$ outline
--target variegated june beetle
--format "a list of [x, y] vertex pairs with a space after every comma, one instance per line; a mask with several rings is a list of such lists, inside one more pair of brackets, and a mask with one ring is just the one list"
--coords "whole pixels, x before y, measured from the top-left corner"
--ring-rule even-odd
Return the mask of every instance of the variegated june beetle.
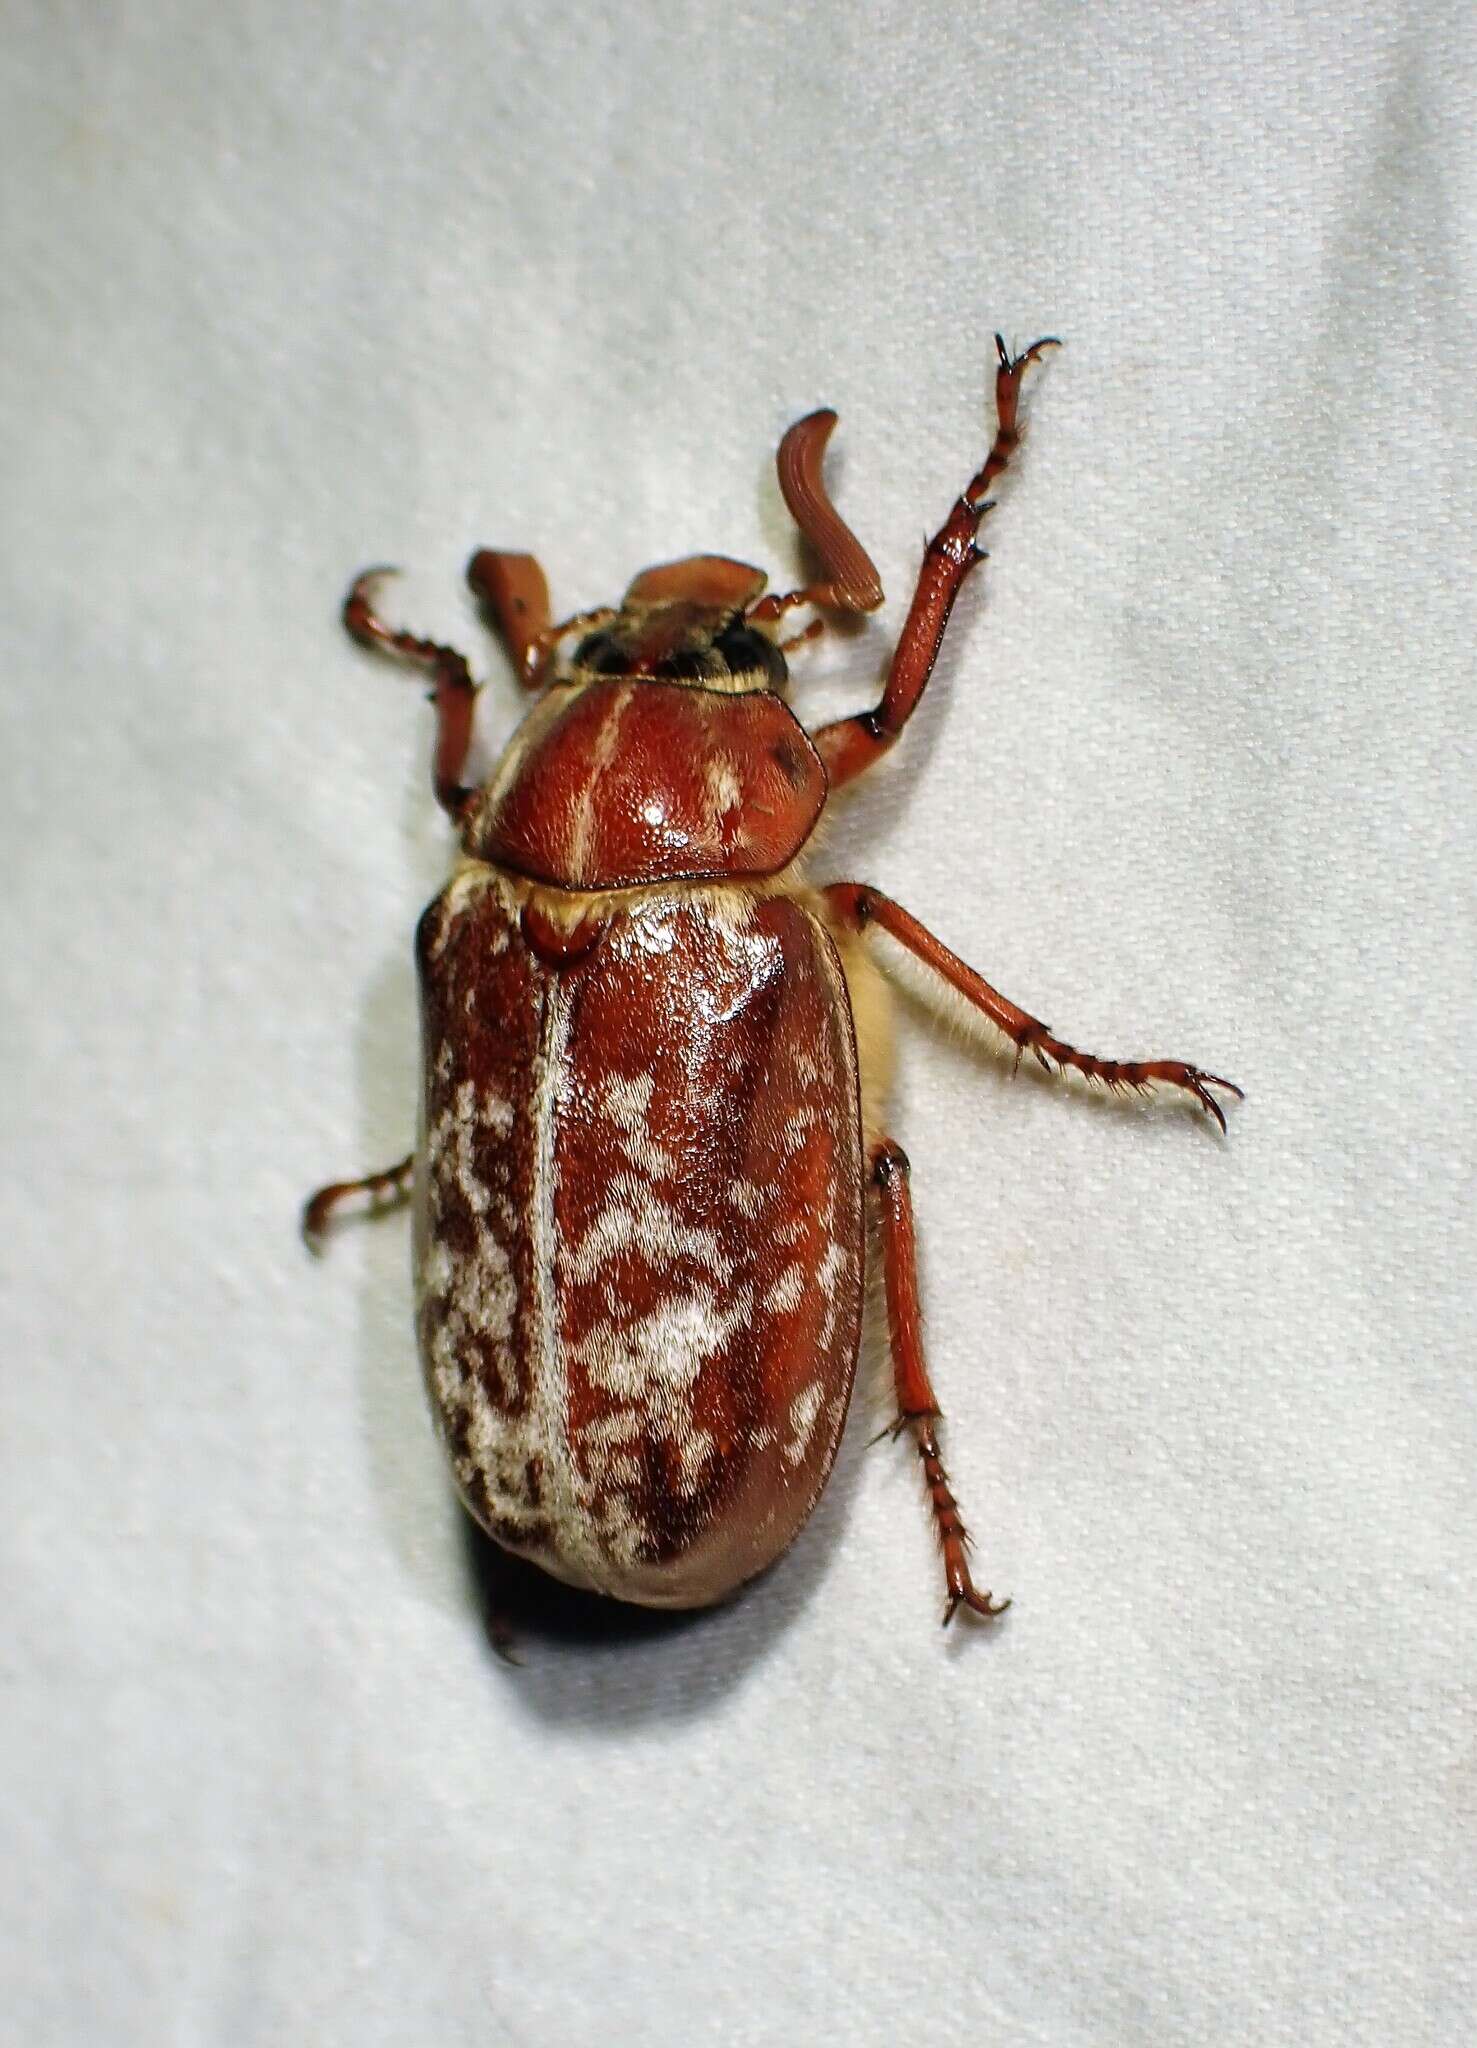
[[[990, 450], [929, 545], [878, 703], [808, 733], [788, 704], [788, 655], [831, 615], [873, 611], [884, 598], [874, 566], [827, 496], [821, 464], [836, 415], [819, 410], [789, 428], [777, 453], [780, 491], [823, 571], [805, 588], [768, 596], [761, 571], [722, 556], [690, 557], [638, 575], [619, 605], [552, 624], [543, 572], [528, 554], [479, 551], [467, 572], [535, 702], [485, 784], [466, 779], [476, 687], [462, 655], [385, 623], [371, 571], [352, 586], [344, 618], [356, 640], [427, 670], [437, 719], [433, 789], [460, 833], [460, 859], [417, 931], [425, 1058], [417, 1150], [388, 1172], [321, 1190], [304, 1212], [310, 1242], [346, 1198], [413, 1196], [417, 1326], [429, 1394], [463, 1502], [496, 1543], [567, 1582], [648, 1607], [698, 1607], [721, 1600], [780, 1556], [807, 1520], [831, 1467], [849, 1404], [861, 1333], [868, 1200], [876, 1203], [897, 1401], [896, 1428], [916, 1443], [943, 1557], [948, 1606], [993, 1616], [1003, 1607], [972, 1582], [964, 1526], [938, 1451], [938, 1408], [921, 1346], [908, 1161], [888, 1132], [889, 1002], [867, 939], [879, 927], [987, 1018], [1022, 1055], [1115, 1089], [1180, 1088], [1225, 1128], [1213, 1090], [1235, 1086], [1178, 1059], [1107, 1060], [1077, 1051], [983, 980], [887, 895], [857, 881], [814, 886], [803, 854], [827, 800], [889, 751], [921, 698], [959, 588], [984, 556], [975, 542], [992, 484], [1016, 454], [1021, 378], [1052, 341], [1012, 358], [997, 336], [996, 430]], [[802, 605], [812, 622], [794, 635], [784, 625]]]

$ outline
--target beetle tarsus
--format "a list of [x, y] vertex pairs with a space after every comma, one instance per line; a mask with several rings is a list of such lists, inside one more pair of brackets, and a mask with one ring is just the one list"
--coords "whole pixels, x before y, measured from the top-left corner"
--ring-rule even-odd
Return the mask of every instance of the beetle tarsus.
[[992, 506], [989, 487], [1006, 470], [1019, 446], [1018, 403], [1023, 373], [1046, 349], [1058, 345], [1052, 336], [1037, 341], [1020, 356], [1013, 359], [997, 334], [996, 432], [983, 465], [967, 484], [940, 529], [926, 545], [911, 606], [894, 651], [881, 702], [870, 711], [829, 723], [814, 735], [834, 789], [860, 775], [891, 747], [914, 711], [933, 670], [955, 600], [968, 575], [988, 554], [976, 544], [980, 522]]
[[1003, 1611], [987, 1592], [982, 1597], [974, 1589], [967, 1562], [970, 1540], [942, 1460], [936, 1429], [941, 1414], [923, 1356], [917, 1288], [916, 1245], [907, 1156], [894, 1140], [882, 1139], [872, 1149], [872, 1177], [882, 1205], [881, 1245], [898, 1414], [887, 1433], [896, 1438], [908, 1429], [914, 1438], [944, 1563], [951, 1615], [960, 1602], [985, 1615]]
[[391, 1167], [354, 1180], [330, 1184], [318, 1190], [307, 1200], [302, 1211], [300, 1229], [306, 1247], [315, 1257], [323, 1254], [330, 1224], [336, 1211], [347, 1202], [359, 1197], [367, 1198], [366, 1214], [374, 1216], [390, 1213], [409, 1200], [414, 1169], [413, 1152]]
[[1054, 336], [1041, 337], [1017, 357], [1011, 358], [1001, 333], [997, 331], [994, 336], [999, 368], [1007, 374], [1017, 372], [1038, 359], [1042, 351], [1049, 348], [1058, 348], [1063, 345], [1060, 339]]
[[353, 582], [342, 606], [342, 619], [348, 633], [362, 646], [402, 658], [432, 670], [439, 680], [443, 674], [467, 691], [476, 691], [465, 656], [450, 647], [390, 626], [379, 614], [374, 601], [380, 584], [403, 573], [395, 567], [379, 566], [363, 571]]
[[343, 603], [342, 618], [346, 629], [355, 640], [368, 648], [394, 647], [396, 635], [379, 616], [375, 608], [375, 598], [383, 583], [402, 574], [401, 569], [388, 565], [381, 565], [364, 570], [355, 578]]
[[1009, 1598], [996, 1602], [990, 1592], [978, 1593], [971, 1584], [966, 1587], [950, 1592], [941, 1626], [948, 1627], [960, 1605], [965, 1605], [973, 1612], [985, 1618], [994, 1619], [1004, 1614], [1013, 1605]]
[[974, 1588], [966, 1557], [973, 1544], [961, 1515], [941, 1459], [931, 1417], [914, 1418], [914, 1430], [943, 1555], [950, 1600], [945, 1626], [960, 1602], [986, 1617], [1002, 1612], [1009, 1602], [995, 1603], [991, 1592], [979, 1593]]
[[438, 802], [454, 819], [459, 819], [474, 792], [461, 779], [470, 747], [477, 688], [465, 657], [453, 648], [389, 626], [375, 610], [373, 598], [380, 581], [400, 572], [381, 566], [362, 572], [354, 581], [342, 607], [343, 622], [350, 635], [362, 646], [412, 662], [432, 672], [430, 699], [437, 713], [437, 734], [432, 771], [433, 788]]
[[1238, 1085], [1183, 1061], [1168, 1059], [1114, 1060], [1083, 1052], [1053, 1034], [1047, 1025], [1010, 1000], [965, 963], [899, 904], [869, 885], [838, 882], [821, 892], [840, 925], [857, 932], [865, 925], [879, 926], [979, 1011], [1015, 1046], [1015, 1069], [1028, 1052], [1046, 1072], [1071, 1070], [1117, 1094], [1129, 1089], [1143, 1093], [1159, 1085], [1180, 1088], [1214, 1119], [1223, 1133], [1228, 1129], [1223, 1110], [1209, 1090], [1221, 1087], [1238, 1100], [1245, 1098]]
[[1227, 1131], [1227, 1123], [1223, 1108], [1209, 1091], [1213, 1088], [1224, 1089], [1239, 1102], [1245, 1099], [1244, 1090], [1229, 1080], [1192, 1067], [1187, 1068], [1184, 1083], [1196, 1099], [1215, 1120], [1224, 1135]]

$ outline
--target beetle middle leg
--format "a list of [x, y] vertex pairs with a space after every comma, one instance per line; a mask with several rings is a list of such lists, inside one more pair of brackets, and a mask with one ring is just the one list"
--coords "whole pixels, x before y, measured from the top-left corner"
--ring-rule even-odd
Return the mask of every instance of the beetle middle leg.
[[1014, 359], [997, 333], [996, 433], [985, 462], [966, 486], [940, 530], [928, 544], [912, 603], [894, 652], [882, 698], [874, 709], [822, 726], [812, 737], [827, 767], [833, 789], [863, 773], [892, 746], [915, 709], [935, 664], [953, 605], [968, 574], [986, 557], [975, 541], [981, 522], [994, 503], [986, 495], [992, 482], [1005, 471], [1019, 446], [1018, 401], [1024, 371], [1047, 349], [1060, 345], [1051, 337], [1040, 339]]
[[871, 1151], [871, 1172], [880, 1197], [883, 1269], [898, 1412], [891, 1434], [897, 1436], [906, 1428], [914, 1436], [943, 1554], [948, 1599], [944, 1620], [946, 1626], [961, 1603], [990, 1618], [1010, 1605], [974, 1588], [967, 1560], [969, 1538], [940, 1456], [936, 1428], [941, 1415], [923, 1357], [916, 1265], [916, 1239], [906, 1154], [892, 1139], [881, 1139]]
[[839, 924], [855, 932], [875, 923], [943, 979], [1015, 1045], [1017, 1060], [1029, 1053], [1044, 1070], [1072, 1068], [1112, 1091], [1151, 1089], [1157, 1083], [1185, 1090], [1226, 1132], [1225, 1113], [1211, 1090], [1222, 1089], [1239, 1101], [1244, 1093], [1236, 1084], [1184, 1061], [1158, 1058], [1128, 1061], [1104, 1058], [1083, 1052], [1055, 1036], [1046, 1025], [1001, 994], [897, 903], [869, 885], [847, 882], [830, 885], [821, 894]]
[[331, 1184], [320, 1189], [305, 1204], [301, 1221], [302, 1235], [310, 1250], [320, 1252], [328, 1225], [333, 1215], [342, 1205], [359, 1197], [367, 1198], [370, 1214], [386, 1213], [403, 1205], [410, 1197], [414, 1167], [413, 1152], [389, 1168], [354, 1180]]

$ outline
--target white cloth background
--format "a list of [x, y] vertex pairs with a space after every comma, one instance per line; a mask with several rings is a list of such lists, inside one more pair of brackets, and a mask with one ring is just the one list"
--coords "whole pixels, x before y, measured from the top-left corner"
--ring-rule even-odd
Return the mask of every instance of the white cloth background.
[[[5, 900], [3, 1955], [5, 2034], [25, 2044], [652, 2043], [1428, 2044], [1472, 2038], [1473, 1914], [1472, 646], [1477, 40], [1463, 5], [649, 6], [22, 4], [4, 34], [3, 663]], [[428, 791], [429, 717], [410, 682], [347, 644], [334, 608], [353, 569], [404, 563], [395, 612], [477, 651], [494, 733], [518, 710], [459, 580], [476, 543], [536, 549], [563, 610], [606, 599], [647, 563], [710, 548], [797, 571], [770, 463], [782, 427], [820, 402], [842, 413], [831, 475], [890, 592], [882, 626], [811, 661], [797, 700], [818, 717], [867, 700], [930, 529], [983, 447], [994, 329], [1068, 340], [1031, 385], [1031, 441], [906, 747], [838, 810], [817, 871], [878, 881], [1014, 996], [1088, 1048], [1199, 1058], [1247, 1086], [1227, 1143], [1173, 1102], [1117, 1108], [1022, 1077], [905, 1007], [894, 1128], [913, 1156], [933, 1364], [984, 1581], [1017, 1602], [1000, 1628], [939, 1630], [940, 1578], [912, 1456], [864, 1442], [888, 1410], [874, 1380], [816, 1521], [786, 1562], [727, 1612], [624, 1640], [533, 1630], [520, 1671], [497, 1664], [416, 1379], [403, 1220], [344, 1232], [315, 1267], [293, 1234], [304, 1190], [400, 1153], [412, 1133], [415, 1022], [408, 936], [449, 846]]]

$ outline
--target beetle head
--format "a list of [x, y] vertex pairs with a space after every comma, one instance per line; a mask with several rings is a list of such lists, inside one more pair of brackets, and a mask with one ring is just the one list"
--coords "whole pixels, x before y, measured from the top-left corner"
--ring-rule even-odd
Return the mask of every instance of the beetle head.
[[748, 619], [747, 612], [766, 586], [763, 572], [724, 557], [697, 556], [643, 571], [630, 585], [618, 611], [577, 643], [570, 657], [571, 668], [580, 674], [678, 682], [733, 693], [782, 690], [788, 679], [787, 663], [775, 639]]

